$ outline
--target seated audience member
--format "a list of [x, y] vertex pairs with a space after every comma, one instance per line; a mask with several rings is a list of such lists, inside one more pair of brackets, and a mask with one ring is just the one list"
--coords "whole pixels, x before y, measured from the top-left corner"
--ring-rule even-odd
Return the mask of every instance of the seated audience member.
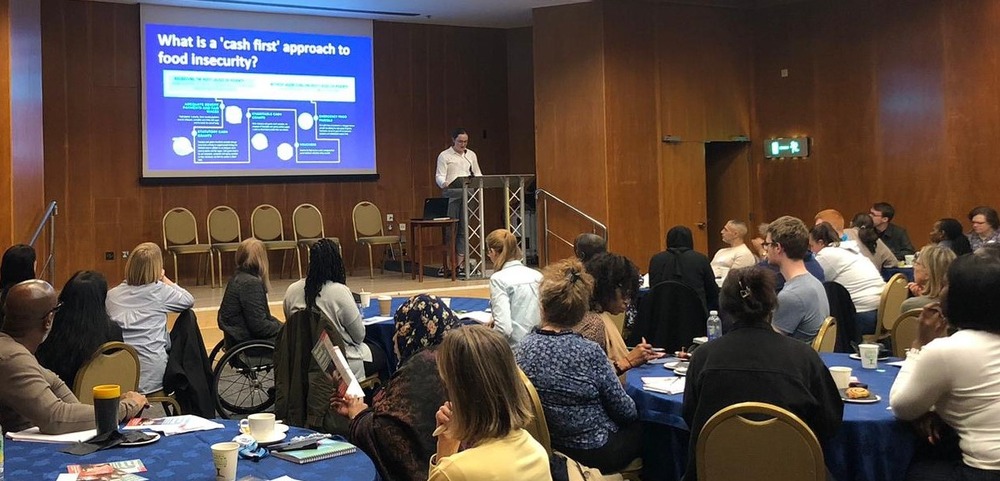
[[895, 215], [895, 210], [891, 204], [883, 202], [878, 202], [872, 205], [869, 214], [876, 230], [878, 239], [882, 240], [898, 261], [904, 259], [905, 255], [911, 255], [916, 252], [908, 236], [906, 229], [892, 223]]
[[70, 387], [74, 386], [77, 373], [82, 365], [94, 354], [100, 346], [108, 342], [124, 340], [121, 327], [109, 318], [106, 308], [106, 301], [108, 289], [106, 279], [101, 273], [94, 271], [79, 271], [68, 280], [59, 295], [60, 309], [55, 312], [53, 327], [45, 341], [41, 344], [35, 353], [35, 357], [42, 366], [54, 372]]
[[508, 229], [498, 229], [491, 232], [486, 239], [487, 255], [496, 270], [490, 278], [490, 303], [493, 321], [493, 328], [505, 336], [511, 345], [515, 345], [534, 327], [538, 325], [541, 319], [540, 308], [538, 301], [538, 286], [542, 276], [540, 272], [524, 265], [516, 237]]
[[1000, 242], [1000, 219], [995, 209], [987, 206], [977, 206], [969, 212], [968, 217], [972, 225], [972, 231], [968, 235], [971, 249], [974, 251], [985, 245]]
[[[35, 279], [36, 257], [35, 251], [31, 246], [23, 244], [17, 244], [10, 247], [4, 252], [0, 266], [0, 307], [2, 305], [9, 289], [16, 284], [26, 280]], [[0, 327], [3, 323], [3, 313], [0, 309]]]
[[679, 225], [671, 228], [668, 232], [666, 239], [667, 249], [653, 256], [650, 261], [649, 268], [649, 284], [651, 288], [664, 281], [676, 281], [693, 288], [708, 310], [716, 310], [718, 306], [718, 286], [708, 258], [703, 254], [693, 250], [693, 236], [691, 230], [684, 226]]
[[[890, 251], [881, 240], [875, 240], [875, 248], [869, 248], [867, 244], [862, 243], [859, 237], [859, 229], [855, 228], [845, 228], [845, 219], [839, 211], [832, 209], [826, 209], [816, 214], [814, 225], [817, 225], [823, 222], [829, 223], [834, 229], [842, 247], [856, 250], [870, 260], [876, 268], [882, 269], [886, 259], [892, 255]], [[893, 267], [897, 264], [892, 263]]]
[[741, 221], [729, 220], [721, 231], [722, 241], [729, 246], [718, 250], [710, 263], [717, 279], [724, 279], [730, 270], [754, 265], [756, 261], [755, 255], [745, 243], [745, 237], [747, 233], [747, 225]]
[[[577, 259], [566, 259], [546, 267], [540, 289], [543, 319], [541, 326], [528, 335], [516, 347], [517, 362], [538, 392], [550, 433], [552, 448], [585, 465], [607, 472], [619, 471], [638, 456], [641, 448], [641, 430], [634, 401], [625, 392], [601, 347], [572, 331], [588, 310], [594, 280]], [[524, 475], [515, 479], [531, 479]]]
[[750, 243], [752, 247], [751, 249], [758, 261], [763, 260], [766, 255], [766, 250], [763, 245], [769, 223], [762, 223], [757, 226], [758, 236], [750, 240]]
[[163, 376], [167, 365], [170, 340], [167, 328], [167, 313], [184, 311], [193, 307], [194, 299], [190, 293], [166, 277], [160, 248], [154, 243], [147, 242], [139, 245], [132, 251], [125, 266], [126, 279], [108, 292], [106, 302], [108, 314], [122, 329], [124, 341], [136, 349], [140, 360], [140, 374], [139, 391], [145, 395], [162, 390]]
[[294, 282], [288, 287], [284, 299], [284, 312], [286, 320], [300, 310], [318, 308], [336, 328], [343, 338], [346, 348], [344, 354], [356, 377], [360, 380], [381, 372], [386, 364], [385, 354], [379, 346], [364, 342], [365, 332], [361, 313], [350, 290], [346, 285], [346, 275], [344, 263], [337, 246], [330, 239], [321, 239], [310, 248], [310, 261], [307, 277]]
[[[4, 307], [6, 322], [0, 334], [0, 424], [5, 432], [20, 431], [36, 425], [43, 434], [60, 434], [96, 428], [93, 405], [81, 404], [69, 388], [55, 373], [40, 366], [33, 354], [52, 330], [55, 315], [61, 306], [51, 285], [41, 280], [28, 280], [13, 286], [9, 291]], [[126, 392], [119, 403], [118, 420], [124, 420], [138, 415], [147, 402], [144, 396], [134, 392]]]
[[623, 376], [626, 371], [661, 356], [652, 350], [652, 346], [644, 341], [629, 351], [618, 327], [612, 318], [625, 312], [639, 290], [639, 279], [637, 267], [624, 256], [606, 252], [593, 258], [585, 264], [586, 270], [595, 280], [589, 311], [574, 329], [585, 338], [595, 342], [603, 349], [619, 376]]
[[968, 237], [964, 234], [962, 225], [957, 219], [951, 218], [943, 218], [935, 222], [930, 235], [931, 242], [940, 246], [945, 247], [951, 250], [958, 256], [971, 253], [972, 249]]
[[818, 333], [824, 321], [829, 315], [829, 304], [823, 284], [806, 270], [803, 258], [809, 250], [809, 235], [805, 225], [800, 219], [784, 215], [772, 222], [767, 231], [765, 246], [768, 250], [767, 257], [768, 262], [779, 267], [781, 274], [786, 280], [783, 288], [777, 295], [777, 307], [773, 314], [771, 325], [778, 332], [808, 343], [812, 341]]
[[258, 239], [250, 238], [240, 242], [235, 254], [236, 268], [226, 287], [218, 312], [218, 326], [223, 331], [226, 346], [230, 348], [244, 342], [254, 340], [264, 340], [273, 341], [277, 336], [282, 326], [281, 322], [270, 313], [267, 296], [270, 287], [268, 254], [264, 244]]
[[519, 375], [511, 350], [502, 335], [484, 326], [471, 326], [453, 330], [446, 335], [438, 352], [438, 370], [449, 400], [438, 409], [436, 420], [440, 433], [437, 439], [437, 453], [430, 458], [429, 481], [527, 480], [551, 480], [548, 456], [544, 447], [524, 429], [533, 416], [531, 403]]
[[[915, 459], [909, 470], [908, 479], [989, 480], [1000, 479], [1000, 395], [1000, 366], [994, 361], [1000, 357], [1000, 285], [1000, 260], [988, 255], [978, 255], [958, 257], [948, 270], [948, 288], [941, 303], [933, 303], [924, 308], [917, 336], [890, 391], [890, 407], [897, 418], [909, 421], [917, 420], [924, 436], [933, 444], [939, 441], [941, 432], [935, 424], [942, 422], [957, 432], [961, 459]], [[947, 337], [948, 322], [959, 330]]]
[[857, 313], [855, 319], [858, 325], [857, 333], [864, 335], [876, 333], [877, 312], [885, 282], [874, 265], [858, 252], [856, 245], [842, 246], [833, 227], [829, 223], [823, 222], [813, 227], [810, 233], [809, 245], [817, 260], [823, 267], [826, 281], [839, 283], [849, 292]]
[[399, 366], [385, 387], [375, 398], [370, 409], [361, 399], [340, 397], [335, 392], [331, 405], [338, 413], [350, 419], [350, 441], [371, 457], [383, 479], [403, 481], [425, 481], [427, 477], [426, 462], [435, 452], [435, 441], [432, 435], [435, 428], [435, 415], [438, 409], [447, 399], [438, 372], [438, 347], [448, 331], [462, 326], [460, 319], [437, 297], [426, 293], [412, 297], [396, 311], [394, 318], [395, 326], [393, 342], [399, 361]]
[[[721, 309], [736, 320], [733, 329], [721, 338], [700, 347], [692, 358], [688, 372], [683, 402], [683, 417], [690, 429], [688, 468], [683, 480], [692, 481], [697, 479], [695, 452], [699, 434], [706, 422], [721, 409], [740, 402], [765, 402], [787, 409], [804, 421], [822, 443], [838, 431], [843, 412], [843, 405], [836, 385], [820, 357], [809, 345], [773, 332], [769, 324], [769, 317], [776, 304], [773, 273], [758, 266], [732, 271], [724, 283], [720, 297]], [[776, 459], [759, 462], [781, 462]]]
[[585, 263], [591, 258], [602, 253], [607, 252], [607, 241], [602, 237], [592, 233], [582, 233], [575, 238], [574, 245], [574, 252], [576, 256], [581, 262]]
[[[898, 260], [892, 251], [882, 241], [881, 243], [870, 215], [865, 213], [857, 213], [852, 220], [852, 228], [856, 234], [861, 253], [867, 258], [880, 270], [887, 268], [892, 268], [898, 266]], [[914, 253], [910, 249], [909, 254]]]
[[914, 262], [914, 282], [908, 283], [908, 288], [913, 297], [905, 300], [901, 306], [901, 312], [921, 308], [932, 302], [937, 302], [942, 291], [947, 285], [947, 279], [946, 275], [949, 267], [956, 257], [954, 253], [949, 248], [933, 245], [929, 245], [922, 248]]

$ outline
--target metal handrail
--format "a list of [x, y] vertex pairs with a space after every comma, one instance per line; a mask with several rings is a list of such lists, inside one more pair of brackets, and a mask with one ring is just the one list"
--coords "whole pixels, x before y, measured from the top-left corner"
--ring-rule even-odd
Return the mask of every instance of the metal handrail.
[[551, 193], [543, 189], [536, 189], [535, 194], [536, 200], [542, 200], [542, 220], [544, 231], [543, 239], [544, 249], [544, 264], [548, 266], [549, 260], [549, 241], [550, 235], [558, 239], [568, 246], [574, 246], [571, 242], [556, 234], [549, 229], [548, 217], [548, 205], [547, 200], [551, 199], [576, 214], [590, 222], [593, 233], [600, 234], [607, 242], [608, 236], [608, 230], [605, 224]]
[[41, 272], [48, 270], [50, 282], [55, 282], [55, 223], [53, 218], [58, 215], [57, 201], [51, 201], [28, 244], [34, 248], [38, 240], [41, 236], [47, 223], [49, 227], [49, 245], [46, 259], [42, 267]]

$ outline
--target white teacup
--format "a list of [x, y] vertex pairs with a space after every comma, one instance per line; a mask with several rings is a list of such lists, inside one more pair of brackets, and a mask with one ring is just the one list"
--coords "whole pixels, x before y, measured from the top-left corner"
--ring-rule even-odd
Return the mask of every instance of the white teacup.
[[830, 373], [833, 378], [838, 389], [845, 389], [849, 387], [852, 370], [850, 367], [834, 366], [829, 368]]
[[272, 413], [258, 413], [249, 415], [246, 419], [240, 420], [240, 431], [259, 439], [268, 439], [273, 436], [275, 425], [275, 415]]
[[915, 255], [904, 255], [904, 262], [906, 266], [912, 266], [914, 265]]
[[369, 307], [371, 299], [371, 293], [362, 290], [359, 294], [360, 300], [360, 304], [363, 309]]

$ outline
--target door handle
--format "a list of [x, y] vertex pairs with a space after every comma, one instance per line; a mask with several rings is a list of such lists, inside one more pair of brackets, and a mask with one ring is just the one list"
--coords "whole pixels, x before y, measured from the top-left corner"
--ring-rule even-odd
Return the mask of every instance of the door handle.
[[704, 230], [707, 226], [708, 225], [704, 222], [698, 222], [696, 225], [698, 228]]

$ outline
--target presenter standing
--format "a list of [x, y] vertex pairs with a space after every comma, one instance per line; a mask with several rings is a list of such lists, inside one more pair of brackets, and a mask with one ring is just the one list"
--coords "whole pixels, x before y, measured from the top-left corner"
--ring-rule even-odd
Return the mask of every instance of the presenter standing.
[[435, 179], [437, 184], [443, 191], [443, 196], [449, 198], [448, 216], [459, 220], [456, 246], [458, 254], [457, 259], [459, 271], [464, 271], [463, 267], [465, 258], [466, 240], [464, 233], [466, 229], [463, 212], [462, 197], [462, 189], [451, 189], [447, 188], [455, 179], [470, 176], [482, 176], [476, 154], [471, 150], [467, 148], [469, 136], [465, 129], [457, 128], [451, 132], [452, 146], [440, 153], [437, 159]]

